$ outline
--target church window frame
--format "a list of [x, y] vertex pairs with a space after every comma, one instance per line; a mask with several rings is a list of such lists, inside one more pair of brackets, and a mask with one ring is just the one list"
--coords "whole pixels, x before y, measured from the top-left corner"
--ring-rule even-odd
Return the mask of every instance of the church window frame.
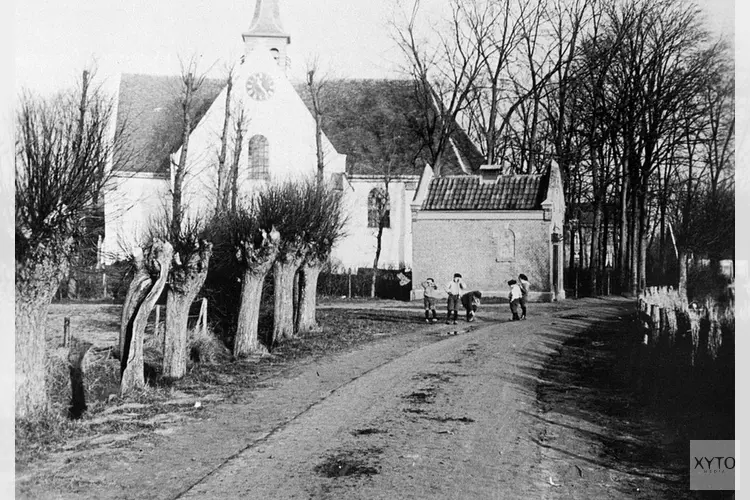
[[380, 187], [374, 187], [368, 194], [367, 209], [368, 207], [368, 228], [379, 228], [380, 218], [382, 209], [383, 223], [383, 228], [390, 228], [391, 224], [390, 217], [390, 201], [384, 189]]
[[257, 180], [266, 181], [270, 180], [269, 159], [269, 141], [264, 135], [256, 134], [251, 137], [248, 142], [248, 171], [250, 180]]

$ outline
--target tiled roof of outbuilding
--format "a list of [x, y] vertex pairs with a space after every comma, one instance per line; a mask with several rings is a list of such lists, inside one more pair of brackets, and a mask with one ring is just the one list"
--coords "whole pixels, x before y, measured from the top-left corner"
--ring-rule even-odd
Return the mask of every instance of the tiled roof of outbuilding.
[[[158, 173], [169, 173], [169, 155], [177, 150], [181, 144], [180, 77], [137, 74], [123, 74], [120, 82], [117, 118], [117, 130], [122, 132], [125, 138], [124, 146], [116, 151], [115, 168], [120, 171]], [[196, 126], [225, 85], [224, 80], [206, 79], [197, 93], [192, 125]]]
[[423, 210], [539, 210], [546, 196], [548, 181], [548, 175], [534, 174], [530, 175], [499, 175], [495, 183], [482, 183], [479, 176], [449, 176], [432, 179], [429, 190], [422, 207]]

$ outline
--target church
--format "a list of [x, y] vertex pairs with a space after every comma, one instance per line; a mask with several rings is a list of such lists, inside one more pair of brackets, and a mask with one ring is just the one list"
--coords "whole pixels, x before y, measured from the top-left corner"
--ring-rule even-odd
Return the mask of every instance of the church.
[[[559, 298], [553, 264], [558, 258], [551, 241], [563, 205], [554, 182], [555, 165], [547, 173], [525, 183], [530, 201], [517, 210], [512, 200], [525, 192], [502, 189], [503, 204], [486, 205], [486, 210], [456, 210], [456, 199], [467, 192], [443, 186], [478, 181], [482, 186], [493, 182], [482, 169], [483, 157], [461, 129], [453, 134], [439, 178], [432, 179], [432, 169], [413, 150], [419, 142], [412, 124], [402, 118], [416, 104], [411, 81], [405, 80], [339, 80], [327, 82], [329, 96], [322, 126], [325, 175], [342, 190], [348, 219], [345, 237], [333, 248], [332, 267], [342, 272], [372, 267], [376, 251], [377, 222], [373, 216], [374, 197], [387, 187], [389, 203], [378, 268], [414, 271], [416, 298], [420, 280], [435, 271], [438, 282], [453, 271], [440, 267], [454, 263], [458, 272], [462, 255], [450, 253], [440, 241], [455, 241], [458, 227], [472, 227], [477, 216], [508, 228], [511, 220], [519, 252], [522, 247], [525, 220], [534, 225], [534, 261], [527, 262], [520, 252], [513, 265], [487, 275], [484, 264], [497, 269], [496, 251], [479, 252], [464, 277], [493, 293], [502, 294], [496, 281], [504, 279], [504, 273], [521, 269], [538, 278], [537, 288], [548, 298]], [[304, 84], [295, 85], [288, 79], [290, 34], [283, 29], [277, 0], [257, 0], [250, 26], [242, 35], [244, 55], [234, 68], [229, 102], [226, 80], [206, 79], [196, 92], [183, 192], [187, 220], [210, 216], [216, 205], [218, 151], [228, 105], [233, 118], [243, 116], [244, 137], [240, 144], [229, 144], [229, 156], [238, 155], [238, 198], [246, 198], [266, 183], [314, 176], [317, 169], [316, 126], [309, 94]], [[113, 157], [112, 188], [104, 195], [105, 235], [101, 250], [105, 261], [112, 262], [126, 257], [132, 246], [144, 242], [150, 222], [165, 215], [171, 205], [171, 188], [182, 145], [181, 129], [180, 78], [126, 73], [120, 77], [117, 105], [117, 129], [126, 131], [127, 141]], [[392, 156], [399, 164], [387, 177], [369, 152], [385, 139], [367, 128], [366, 119], [373, 109], [381, 110], [379, 127], [398, 139]], [[487, 244], [497, 249], [504, 234], [491, 228]], [[439, 212], [456, 223], [427, 222]], [[489, 186], [482, 196], [493, 196], [498, 190]], [[442, 203], [430, 202], [438, 191]], [[509, 199], [514, 210], [505, 210]], [[529, 266], [543, 266], [538, 273]]]

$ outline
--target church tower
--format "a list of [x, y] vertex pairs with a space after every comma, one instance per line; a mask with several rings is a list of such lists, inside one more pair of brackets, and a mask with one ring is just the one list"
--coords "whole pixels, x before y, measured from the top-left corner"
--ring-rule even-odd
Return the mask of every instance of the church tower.
[[256, 0], [256, 4], [253, 19], [249, 28], [242, 36], [245, 44], [245, 53], [246, 57], [252, 50], [269, 50], [281, 69], [286, 72], [288, 64], [287, 49], [290, 42], [290, 36], [282, 27], [278, 0]]

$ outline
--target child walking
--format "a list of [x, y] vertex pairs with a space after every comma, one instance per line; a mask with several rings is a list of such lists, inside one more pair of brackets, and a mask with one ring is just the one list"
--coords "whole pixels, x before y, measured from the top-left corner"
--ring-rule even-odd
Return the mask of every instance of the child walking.
[[452, 324], [457, 324], [458, 307], [460, 300], [461, 291], [465, 289], [466, 287], [463, 281], [460, 273], [455, 273], [452, 281], [451, 281], [446, 285], [445, 289], [448, 294], [447, 316], [446, 323], [448, 325], [451, 321], [451, 312], [453, 316]]
[[429, 323], [433, 323], [437, 322], [437, 315], [435, 307], [439, 292], [438, 287], [433, 278], [429, 278], [421, 284], [424, 290], [424, 308], [425, 322]]
[[519, 319], [526, 320], [527, 306], [528, 296], [530, 288], [530, 284], [526, 275], [524, 274], [519, 274], [519, 285], [522, 292], [522, 296], [520, 300], [521, 314], [521, 318]]
[[510, 307], [512, 314], [512, 321], [520, 320], [519, 311], [520, 301], [522, 297], [522, 292], [521, 287], [517, 284], [516, 280], [509, 280], [508, 284], [510, 288], [509, 299]]
[[461, 297], [461, 301], [463, 306], [466, 311], [466, 318], [467, 322], [473, 322], [474, 320], [475, 314], [478, 308], [482, 294], [480, 291], [473, 291], [466, 293]]

